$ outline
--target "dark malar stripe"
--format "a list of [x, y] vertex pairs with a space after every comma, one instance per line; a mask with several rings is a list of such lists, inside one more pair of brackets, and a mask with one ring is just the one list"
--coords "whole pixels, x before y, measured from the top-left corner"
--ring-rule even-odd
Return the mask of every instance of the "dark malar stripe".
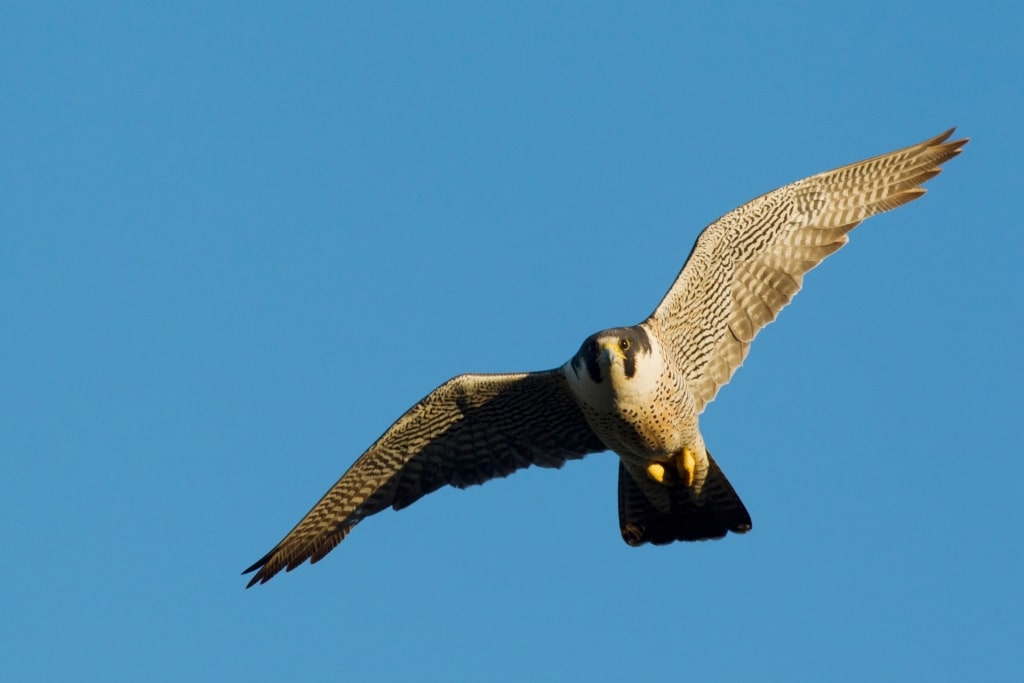
[[593, 353], [584, 353], [584, 359], [587, 369], [587, 371], [591, 378], [596, 383], [602, 383], [602, 375], [600, 367], [596, 357]]

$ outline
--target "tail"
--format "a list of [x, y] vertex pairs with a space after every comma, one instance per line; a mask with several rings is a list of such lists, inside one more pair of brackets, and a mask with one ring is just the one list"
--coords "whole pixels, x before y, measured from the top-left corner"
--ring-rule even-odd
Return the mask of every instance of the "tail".
[[619, 516], [621, 533], [625, 542], [633, 547], [648, 543], [663, 545], [678, 541], [693, 541], [723, 538], [728, 532], [745, 533], [752, 528], [751, 519], [744, 505], [723, 473], [709, 453], [709, 467], [704, 489], [704, 498], [699, 505], [691, 499], [688, 489], [679, 481], [672, 483], [670, 491], [670, 506], [667, 512], [654, 507], [620, 461], [619, 474]]

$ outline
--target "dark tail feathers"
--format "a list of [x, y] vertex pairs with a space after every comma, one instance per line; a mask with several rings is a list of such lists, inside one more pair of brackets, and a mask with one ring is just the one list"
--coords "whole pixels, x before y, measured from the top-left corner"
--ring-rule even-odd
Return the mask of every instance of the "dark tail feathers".
[[653, 506], [621, 463], [619, 469], [619, 515], [622, 537], [631, 547], [648, 543], [663, 545], [678, 541], [693, 541], [722, 538], [729, 532], [744, 533], [752, 529], [751, 519], [744, 505], [723, 473], [709, 453], [709, 469], [705, 485], [705, 497], [701, 506], [693, 502], [686, 487], [680, 482], [673, 483], [670, 493], [671, 502], [669, 511], [663, 512]]

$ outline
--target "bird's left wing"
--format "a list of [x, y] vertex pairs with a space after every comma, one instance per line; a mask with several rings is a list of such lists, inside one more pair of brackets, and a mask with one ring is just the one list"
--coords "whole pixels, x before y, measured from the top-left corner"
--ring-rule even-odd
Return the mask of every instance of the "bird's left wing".
[[699, 410], [711, 400], [741, 364], [756, 333], [773, 320], [801, 287], [803, 275], [848, 242], [847, 233], [867, 217], [898, 207], [926, 193], [920, 185], [939, 173], [941, 164], [958, 154], [967, 140], [948, 141], [953, 129], [925, 142], [810, 177], [765, 194], [718, 219], [701, 232], [688, 259], [672, 287], [647, 322], [667, 345], [695, 392]]
[[351, 467], [282, 541], [243, 573], [256, 572], [248, 585], [264, 583], [284, 568], [289, 571], [308, 559], [315, 563], [333, 549], [359, 521], [391, 506], [398, 511], [445, 484], [462, 488], [507, 475], [529, 466], [560, 467], [568, 460], [607, 449], [589, 427], [560, 370], [518, 374], [466, 374], [455, 377], [434, 390], [399, 418]]

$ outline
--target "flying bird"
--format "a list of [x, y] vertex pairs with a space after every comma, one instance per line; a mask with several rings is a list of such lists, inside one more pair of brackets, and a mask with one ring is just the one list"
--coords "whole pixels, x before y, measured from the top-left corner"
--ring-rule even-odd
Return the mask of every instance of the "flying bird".
[[912, 146], [800, 180], [763, 195], [717, 219], [701, 232], [682, 270], [651, 316], [636, 326], [607, 329], [587, 337], [571, 360], [553, 370], [511, 374], [464, 374], [452, 378], [420, 400], [383, 433], [276, 546], [243, 573], [256, 572], [247, 586], [266, 582], [283, 569], [290, 571], [308, 559], [315, 564], [339, 544], [360, 521], [389, 507], [399, 510], [445, 485], [464, 488], [534, 465], [555, 468], [591, 453], [610, 450], [619, 455], [618, 506], [621, 537], [631, 546], [714, 539], [751, 530], [751, 519], [743, 503], [708, 450], [699, 427], [699, 416], [743, 361], [758, 331], [773, 320], [801, 288], [803, 275], [848, 242], [848, 232], [869, 216], [896, 208], [925, 194], [921, 184], [940, 173], [940, 165], [960, 153], [968, 139], [949, 141], [954, 129]]

